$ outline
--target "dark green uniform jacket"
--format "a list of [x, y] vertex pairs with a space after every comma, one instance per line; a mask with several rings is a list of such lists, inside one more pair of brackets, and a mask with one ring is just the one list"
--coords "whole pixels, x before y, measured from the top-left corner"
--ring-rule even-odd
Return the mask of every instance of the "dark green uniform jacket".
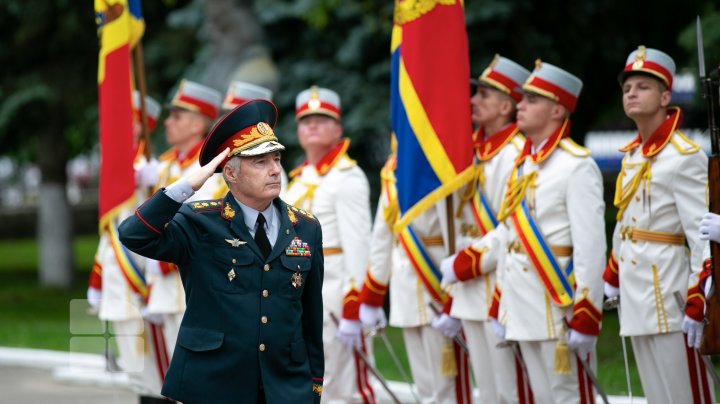
[[129, 249], [145, 257], [178, 264], [186, 294], [187, 309], [182, 321], [173, 356], [161, 393], [186, 404], [203, 403], [255, 403], [259, 387], [263, 386], [267, 403], [319, 403], [324, 369], [322, 334], [322, 296], [323, 264], [321, 227], [312, 215], [288, 205], [278, 198], [273, 201], [280, 213], [279, 235], [270, 256], [265, 260], [246, 227], [241, 209], [229, 192], [225, 199], [179, 204], [160, 191], [139, 208], [134, 215], [123, 222], [119, 229], [121, 242]]

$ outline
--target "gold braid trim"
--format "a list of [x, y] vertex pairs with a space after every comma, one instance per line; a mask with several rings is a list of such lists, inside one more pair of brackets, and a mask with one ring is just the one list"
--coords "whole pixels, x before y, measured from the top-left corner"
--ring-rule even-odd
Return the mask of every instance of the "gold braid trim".
[[627, 184], [623, 186], [623, 180], [625, 176], [625, 170], [627, 165], [623, 160], [623, 165], [616, 181], [616, 186], [613, 204], [618, 208], [618, 211], [616, 219], [621, 220], [626, 209], [640, 185], [641, 181], [646, 181], [646, 187], [645, 191], [649, 194], [650, 188], [651, 171], [650, 170], [651, 160], [647, 160], [640, 165], [640, 167]]
[[396, 179], [394, 175], [395, 155], [391, 155], [382, 169], [380, 174], [382, 186], [385, 190], [388, 203], [382, 206], [383, 219], [392, 231], [394, 224], [396, 223], [399, 216], [399, 205], [397, 197], [396, 183]]
[[498, 216], [498, 220], [499, 222], [503, 221], [513, 213], [517, 209], [524, 198], [528, 187], [535, 188], [535, 180], [538, 172], [534, 171], [512, 181], [508, 184], [508, 189], [503, 199]]
[[478, 186], [483, 187], [486, 179], [484, 175], [484, 167], [482, 162], [473, 165], [473, 171], [472, 176], [468, 182], [464, 191], [460, 196], [460, 202], [456, 210], [455, 215], [456, 219], [462, 217], [462, 210], [465, 204], [471, 202], [477, 191]]

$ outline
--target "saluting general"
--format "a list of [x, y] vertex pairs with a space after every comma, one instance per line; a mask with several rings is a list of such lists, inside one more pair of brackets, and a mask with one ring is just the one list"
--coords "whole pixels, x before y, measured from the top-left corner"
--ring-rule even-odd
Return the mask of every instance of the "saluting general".
[[[161, 394], [185, 403], [319, 403], [321, 394], [324, 365], [322, 334], [322, 294], [323, 270], [322, 231], [315, 217], [278, 199], [280, 188], [280, 151], [284, 149], [273, 132], [278, 112], [270, 101], [254, 100], [237, 107], [215, 126], [203, 145], [199, 155], [202, 167], [158, 192], [120, 226], [120, 237], [124, 245], [141, 255], [177, 264], [185, 290], [187, 308], [181, 324], [176, 347]], [[202, 187], [215, 172], [222, 172], [230, 191], [221, 199], [181, 203]]]

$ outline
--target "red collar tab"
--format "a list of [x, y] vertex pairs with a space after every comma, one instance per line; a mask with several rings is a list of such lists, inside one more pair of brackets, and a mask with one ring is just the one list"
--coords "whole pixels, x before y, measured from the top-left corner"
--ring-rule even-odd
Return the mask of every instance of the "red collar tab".
[[642, 143], [642, 138], [639, 133], [629, 144], [620, 149], [620, 151], [626, 152], [642, 145], [642, 154], [646, 157], [652, 157], [660, 152], [670, 140], [673, 134], [681, 124], [683, 119], [682, 110], [678, 107], [670, 107], [668, 110], [668, 116], [664, 122], [655, 130], [645, 143]]
[[480, 127], [473, 135], [476, 156], [479, 160], [484, 161], [490, 160], [493, 157], [511, 140], [513, 136], [519, 132], [516, 122], [512, 122], [501, 129], [497, 132], [485, 138], [484, 127]]
[[532, 143], [529, 137], [526, 139], [525, 148], [517, 160], [516, 165], [522, 162], [525, 158], [529, 156], [532, 162], [536, 164], [540, 163], [550, 156], [557, 147], [562, 139], [569, 136], [570, 132], [570, 119], [566, 118], [562, 125], [549, 137], [541, 149], [530, 155], [531, 151]]
[[[346, 138], [341, 140], [337, 145], [323, 156], [315, 165], [316, 170], [321, 176], [326, 174], [339, 160], [348, 150], [351, 140]], [[289, 175], [291, 179], [300, 174], [303, 168], [309, 164], [306, 159], [302, 164], [291, 171]]]

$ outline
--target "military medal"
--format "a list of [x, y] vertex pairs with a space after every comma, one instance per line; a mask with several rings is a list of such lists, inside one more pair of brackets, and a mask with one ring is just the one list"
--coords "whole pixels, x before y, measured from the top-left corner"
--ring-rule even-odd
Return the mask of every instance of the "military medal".
[[303, 282], [302, 276], [301, 276], [299, 271], [299, 267], [298, 265], [298, 270], [292, 275], [291, 279], [291, 283], [293, 287], [297, 289], [301, 287]]
[[289, 256], [310, 257], [311, 255], [310, 249], [307, 243], [303, 242], [302, 240], [297, 237], [295, 237], [290, 244], [285, 250], [286, 255]]
[[247, 244], [246, 243], [246, 242], [236, 238], [234, 239], [225, 239], [225, 241], [231, 245], [233, 247], [238, 247], [241, 245]]
[[232, 269], [228, 272], [227, 276], [229, 280], [229, 281], [233, 281], [236, 276], [234, 269]]

